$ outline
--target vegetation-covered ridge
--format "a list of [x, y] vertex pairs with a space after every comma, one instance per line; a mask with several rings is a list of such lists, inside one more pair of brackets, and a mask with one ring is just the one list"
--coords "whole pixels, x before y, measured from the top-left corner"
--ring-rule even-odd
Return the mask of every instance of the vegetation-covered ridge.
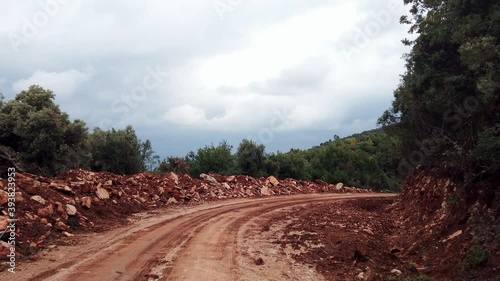
[[[314, 180], [318, 179], [331, 183], [342, 182], [348, 185], [379, 190], [396, 190], [401, 179], [397, 172], [397, 165], [399, 161], [397, 150], [397, 139], [389, 136], [380, 130], [374, 130], [341, 139], [337, 136], [332, 140], [307, 150], [293, 149], [287, 152], [266, 153], [264, 145], [245, 139], [238, 146], [235, 154], [231, 154], [232, 146], [223, 141], [216, 146], [212, 144], [189, 153], [184, 159], [186, 164], [182, 166], [181, 170], [176, 169], [183, 159], [175, 158], [170, 158], [159, 165], [159, 172], [172, 171], [179, 172], [189, 170], [191, 175], [195, 177], [201, 173], [213, 173], [226, 175], [235, 174], [243, 174], [258, 177], [272, 175], [281, 178], [293, 178], [301, 180]], [[172, 164], [168, 161], [177, 161]]]
[[189, 153], [184, 157], [169, 157], [163, 161], [154, 153], [150, 140], [140, 141], [131, 125], [119, 130], [113, 129], [105, 131], [97, 127], [90, 131], [85, 123], [80, 120], [70, 121], [69, 115], [62, 111], [54, 102], [55, 96], [52, 91], [34, 85], [20, 93], [12, 100], [0, 102], [0, 162], [3, 166], [16, 165], [23, 170], [36, 174], [52, 176], [66, 170], [79, 168], [95, 171], [104, 171], [119, 174], [133, 174], [145, 171], [163, 173], [172, 171], [179, 174], [189, 174], [196, 178], [202, 173], [212, 173], [224, 175], [241, 174], [257, 177], [273, 175], [282, 178], [293, 178], [301, 180], [314, 180], [319, 179], [329, 183], [343, 182], [347, 185], [375, 189], [397, 189], [398, 178], [396, 173], [398, 158], [396, 151], [397, 143], [396, 138], [390, 137], [380, 130], [374, 130], [341, 139], [337, 136], [333, 139], [308, 150], [293, 149], [288, 152], [267, 153], [264, 145], [245, 139], [241, 142], [233, 154], [233, 146], [222, 140], [218, 145], [207, 145]]

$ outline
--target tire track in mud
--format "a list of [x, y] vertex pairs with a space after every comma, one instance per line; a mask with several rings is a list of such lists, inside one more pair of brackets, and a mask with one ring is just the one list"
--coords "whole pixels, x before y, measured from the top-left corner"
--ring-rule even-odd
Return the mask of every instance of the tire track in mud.
[[204, 280], [244, 280], [235, 258], [239, 256], [237, 241], [238, 231], [251, 219], [278, 209], [311, 203], [371, 197], [386, 197], [391, 195], [383, 194], [315, 194], [257, 199], [250, 199], [219, 202], [200, 209], [186, 207], [189, 212], [172, 216], [167, 214], [153, 220], [142, 229], [132, 228], [125, 229], [123, 233], [111, 237], [103, 236], [108, 239], [96, 254], [96, 245], [89, 251], [76, 256], [54, 268], [47, 262], [47, 270], [33, 274], [30, 278], [11, 280], [80, 280]]
[[166, 280], [243, 280], [247, 279], [239, 269], [235, 258], [240, 255], [237, 250], [237, 235], [240, 228], [253, 219], [264, 214], [268, 214], [273, 211], [293, 206], [314, 203], [330, 202], [333, 200], [341, 200], [371, 197], [377, 197], [381, 195], [337, 195], [335, 196], [325, 196], [314, 198], [291, 198], [288, 200], [281, 200], [267, 204], [262, 204], [258, 207], [252, 206], [239, 209], [239, 214], [226, 213], [217, 222], [203, 226], [199, 234], [194, 237], [189, 241], [180, 254], [177, 261], [174, 265], [172, 272], [168, 274]]

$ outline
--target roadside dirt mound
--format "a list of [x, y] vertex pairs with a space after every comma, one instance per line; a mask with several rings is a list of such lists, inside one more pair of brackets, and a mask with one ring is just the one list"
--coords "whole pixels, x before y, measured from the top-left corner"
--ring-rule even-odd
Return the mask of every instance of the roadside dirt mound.
[[394, 249], [392, 239], [396, 226], [393, 217], [386, 215], [391, 212], [393, 198], [387, 199], [360, 199], [329, 203], [311, 204], [304, 207], [298, 207], [280, 217], [275, 217], [264, 227], [263, 231], [267, 231], [270, 227], [281, 222], [286, 222], [285, 233], [273, 242], [279, 244], [285, 253], [299, 262], [307, 264], [322, 274], [325, 280], [368, 280], [372, 281], [401, 280], [418, 280], [412, 278], [419, 276], [397, 257], [397, 253]]
[[427, 276], [432, 276], [433, 280], [500, 280], [500, 189], [498, 185], [500, 181], [499, 175], [492, 175], [465, 180], [461, 174], [448, 169], [435, 169], [431, 170], [417, 170], [413, 176], [407, 180], [395, 209], [395, 215], [400, 214], [397, 219], [400, 223], [397, 243], [401, 251], [400, 256], [414, 267], [419, 272]]
[[276, 240], [295, 259], [317, 269], [328, 280], [364, 280], [369, 281], [380, 280], [413, 281], [435, 280], [444, 281], [500, 281], [500, 196], [498, 184], [500, 180], [498, 174], [466, 181], [460, 173], [445, 169], [432, 170], [419, 170], [407, 180], [401, 194], [394, 202], [369, 199], [348, 201], [325, 204], [314, 204], [296, 209], [280, 218], [276, 217], [268, 223], [269, 226], [287, 220], [286, 234]]
[[[300, 181], [291, 179], [279, 180], [274, 177], [256, 179], [246, 176], [200, 175], [200, 179], [194, 179], [186, 175], [179, 176], [175, 174], [161, 175], [144, 173], [130, 176], [121, 176], [108, 173], [100, 173], [82, 170], [70, 170], [53, 179], [22, 173], [15, 174], [16, 186], [16, 249], [19, 256], [30, 256], [46, 246], [46, 242], [53, 241], [63, 236], [72, 236], [73, 233], [90, 231], [95, 232], [105, 230], [126, 222], [126, 217], [132, 213], [155, 208], [161, 208], [183, 204], [195, 204], [206, 201], [234, 198], [244, 198], [324, 192], [345, 193], [362, 193], [371, 191], [352, 187], [347, 187], [342, 184], [333, 185], [320, 181], [314, 182]], [[8, 207], [7, 179], [0, 179], [0, 231], [4, 230], [9, 218]], [[1, 233], [0, 252], [0, 259], [5, 259], [9, 247], [7, 243], [10, 232]]]

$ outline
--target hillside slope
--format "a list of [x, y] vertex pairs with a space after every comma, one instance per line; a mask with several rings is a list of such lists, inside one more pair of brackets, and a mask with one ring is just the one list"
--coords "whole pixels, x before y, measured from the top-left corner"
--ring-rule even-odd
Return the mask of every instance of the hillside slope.
[[500, 276], [500, 191], [498, 187], [500, 180], [499, 175], [481, 178], [469, 183], [464, 183], [463, 175], [450, 169], [441, 168], [417, 170], [406, 182], [397, 204], [395, 211], [399, 218], [400, 223], [398, 236], [400, 255], [424, 275], [432, 276], [434, 280], [499, 280]]

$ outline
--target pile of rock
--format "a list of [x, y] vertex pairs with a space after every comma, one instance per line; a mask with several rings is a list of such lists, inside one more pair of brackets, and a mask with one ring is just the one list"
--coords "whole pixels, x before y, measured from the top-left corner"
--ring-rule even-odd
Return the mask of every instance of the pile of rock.
[[[82, 230], [104, 230], [110, 223], [122, 220], [129, 214], [143, 210], [179, 204], [187, 204], [220, 199], [257, 197], [325, 192], [361, 193], [371, 191], [368, 190], [345, 186], [341, 183], [334, 185], [318, 180], [314, 182], [302, 181], [291, 179], [279, 180], [272, 176], [258, 179], [247, 176], [227, 176], [201, 174], [199, 179], [194, 179], [187, 175], [177, 175], [173, 173], [162, 175], [145, 173], [129, 176], [121, 176], [109, 173], [80, 170], [72, 170], [63, 173], [55, 179], [40, 177], [29, 174], [16, 174], [16, 211], [17, 219], [16, 242], [20, 254], [28, 254], [43, 246], [47, 240], [61, 235], [72, 236], [71, 232]], [[0, 178], [0, 227], [7, 219], [7, 181]], [[0, 242], [0, 254], [6, 246]], [[6, 234], [1, 239], [5, 240]]]

